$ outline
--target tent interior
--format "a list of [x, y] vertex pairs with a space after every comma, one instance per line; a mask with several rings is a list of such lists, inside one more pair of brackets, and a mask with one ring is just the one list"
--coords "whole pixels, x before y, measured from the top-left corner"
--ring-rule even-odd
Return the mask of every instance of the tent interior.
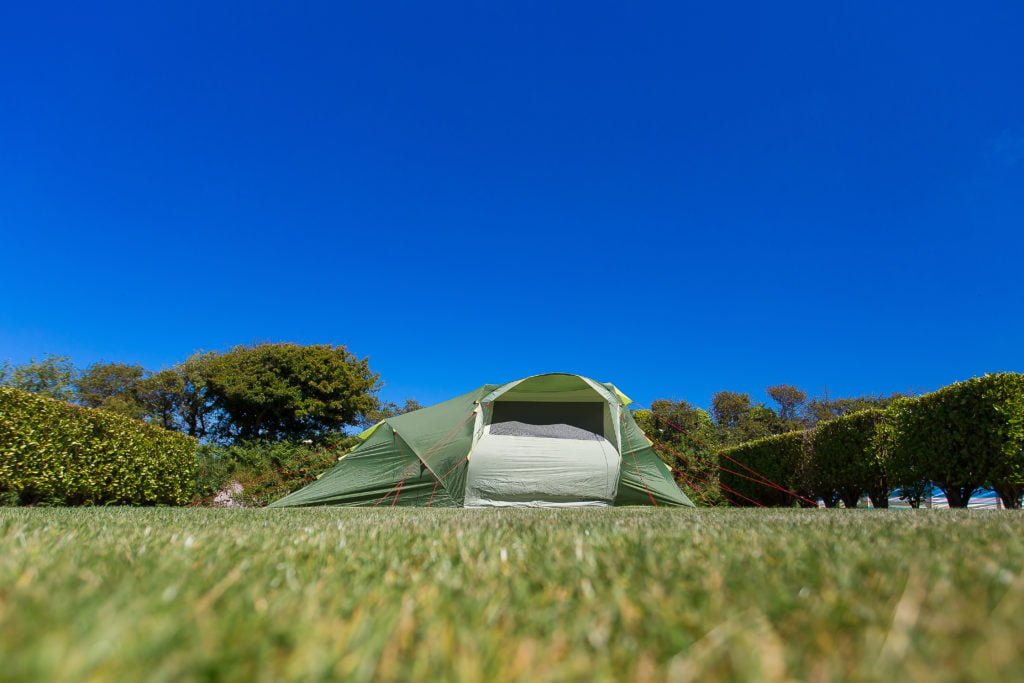
[[607, 506], [613, 503], [619, 478], [619, 403], [606, 387], [576, 375], [542, 375], [504, 386], [484, 397], [467, 474], [465, 505], [469, 507], [493, 506]]

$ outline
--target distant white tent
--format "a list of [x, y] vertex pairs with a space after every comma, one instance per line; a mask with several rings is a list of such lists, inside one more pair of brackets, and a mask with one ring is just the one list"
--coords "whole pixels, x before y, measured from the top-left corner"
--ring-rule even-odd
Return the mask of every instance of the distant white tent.
[[[982, 489], [972, 496], [968, 505], [968, 509], [1003, 509], [1002, 501], [996, 493], [989, 489]], [[921, 503], [921, 507], [934, 509], [941, 508], [949, 508], [948, 501], [942, 490], [934, 486]], [[889, 508], [907, 508], [911, 507], [907, 501], [901, 500], [897, 494], [892, 494], [889, 499]]]
[[[989, 509], [993, 510], [1004, 509], [1002, 501], [992, 489], [981, 489], [971, 497], [967, 509]], [[934, 487], [923, 499], [920, 507], [929, 509], [950, 508], [946, 497], [938, 487]], [[912, 507], [906, 500], [901, 499], [897, 493], [893, 492], [889, 498], [889, 509], [908, 509]], [[859, 502], [859, 508], [869, 508], [873, 507], [869, 498], [865, 495]], [[825, 507], [824, 502], [818, 498], [818, 507]]]

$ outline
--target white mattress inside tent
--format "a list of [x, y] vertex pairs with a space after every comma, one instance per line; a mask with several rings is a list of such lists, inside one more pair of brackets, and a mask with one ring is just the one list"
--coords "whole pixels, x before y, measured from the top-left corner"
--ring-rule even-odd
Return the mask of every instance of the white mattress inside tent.
[[587, 438], [553, 438], [544, 436], [492, 434], [488, 425], [474, 448], [469, 461], [465, 503], [466, 507], [499, 506], [543, 507], [607, 506], [612, 504], [619, 475], [619, 457], [614, 446], [600, 435], [587, 433]]

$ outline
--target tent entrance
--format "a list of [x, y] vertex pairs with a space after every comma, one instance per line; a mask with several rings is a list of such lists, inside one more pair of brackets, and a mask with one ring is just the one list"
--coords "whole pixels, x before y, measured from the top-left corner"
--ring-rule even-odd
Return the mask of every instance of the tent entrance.
[[591, 438], [567, 438], [562, 435], [544, 436], [543, 425], [533, 436], [528, 428], [518, 426], [514, 433], [491, 433], [500, 425], [516, 424], [507, 422], [488, 426], [476, 445], [469, 462], [467, 477], [465, 503], [466, 507], [499, 506], [553, 507], [567, 506], [611, 505], [615, 497], [620, 459], [614, 446], [602, 436], [590, 433]]
[[528, 379], [495, 391], [485, 400], [480, 431], [469, 461], [465, 501], [466, 507], [503, 506], [558, 507], [565, 506], [610, 506], [615, 498], [619, 475], [620, 459], [616, 445], [617, 435], [609, 402], [594, 386], [575, 376], [548, 375]]
[[605, 404], [601, 402], [563, 402], [497, 401], [493, 405], [490, 423], [518, 422], [533, 425], [544, 425], [565, 424], [606, 437], [605, 431]]

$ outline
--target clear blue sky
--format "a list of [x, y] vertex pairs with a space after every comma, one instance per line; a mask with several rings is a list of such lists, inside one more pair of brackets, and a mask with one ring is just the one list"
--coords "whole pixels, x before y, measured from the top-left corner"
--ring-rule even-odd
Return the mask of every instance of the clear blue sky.
[[573, 371], [618, 384], [641, 403], [667, 396], [706, 404], [714, 390], [726, 388], [760, 394], [779, 381], [838, 395], [928, 389], [988, 371], [1024, 368], [1024, 2], [927, 2], [603, 3], [206, 3], [3, 3], [0, 11], [0, 357], [18, 361], [48, 352], [71, 355], [80, 365], [106, 358], [165, 368], [192, 352], [263, 340], [345, 343], [386, 379], [385, 397], [433, 402], [476, 386], [545, 371]]

